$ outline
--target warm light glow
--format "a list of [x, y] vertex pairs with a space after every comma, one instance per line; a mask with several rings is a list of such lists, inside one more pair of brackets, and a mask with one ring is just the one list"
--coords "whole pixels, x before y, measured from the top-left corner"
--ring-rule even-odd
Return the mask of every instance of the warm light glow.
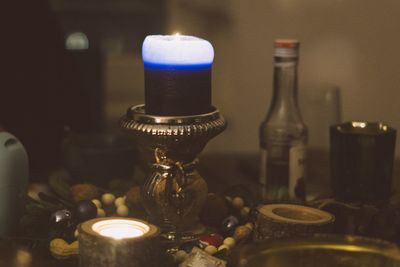
[[352, 122], [352, 126], [356, 128], [364, 128], [368, 125], [364, 122]]
[[388, 126], [382, 123], [379, 124], [379, 129], [383, 131], [388, 131]]
[[15, 262], [15, 267], [27, 267], [31, 266], [32, 260], [32, 253], [27, 250], [23, 249], [19, 249], [16, 251]]
[[65, 48], [68, 50], [85, 50], [89, 48], [89, 42], [88, 38], [85, 33], [81, 32], [73, 32], [75, 33], [71, 33], [66, 37], [65, 44]]
[[114, 239], [134, 238], [142, 236], [150, 230], [149, 226], [142, 222], [134, 220], [126, 219], [106, 219], [103, 221], [97, 222], [92, 226], [92, 230], [98, 233], [103, 236], [110, 237]]
[[176, 36], [180, 36], [181, 35], [180, 32], [176, 32], [172, 35]]

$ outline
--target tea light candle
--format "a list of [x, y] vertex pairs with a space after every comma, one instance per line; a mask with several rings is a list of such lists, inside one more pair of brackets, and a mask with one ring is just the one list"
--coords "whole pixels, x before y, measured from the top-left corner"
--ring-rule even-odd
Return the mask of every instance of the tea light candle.
[[112, 217], [106, 218], [98, 218], [81, 223], [78, 228], [79, 234], [78, 238], [79, 242], [80, 266], [91, 267], [122, 266], [120, 267], [129, 266], [141, 267], [144, 266], [160, 266], [158, 261], [161, 251], [158, 247], [158, 239], [159, 229], [155, 226], [140, 220], [128, 218]]
[[145, 105], [146, 113], [150, 115], [169, 116], [183, 116], [207, 113], [212, 110], [211, 101], [211, 71], [214, 55], [214, 51], [212, 45], [207, 41], [203, 39], [191, 36], [181, 35], [151, 35], [146, 37], [143, 43], [142, 52], [145, 74]]
[[150, 229], [149, 225], [140, 221], [123, 219], [112, 219], [110, 220], [104, 220], [97, 222], [92, 226], [92, 230], [100, 234], [101, 236], [110, 237], [117, 240], [121, 239], [128, 238], [140, 237], [147, 233]]

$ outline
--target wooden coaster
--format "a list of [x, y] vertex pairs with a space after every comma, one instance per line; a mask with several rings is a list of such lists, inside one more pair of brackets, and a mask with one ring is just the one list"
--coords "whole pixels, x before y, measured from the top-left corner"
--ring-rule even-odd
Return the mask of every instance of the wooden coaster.
[[269, 205], [264, 205], [257, 208], [258, 212], [257, 218], [255, 223], [255, 227], [253, 239], [257, 241], [273, 238], [290, 237], [307, 234], [322, 233], [328, 233], [331, 231], [332, 225], [336, 218], [330, 213], [317, 209], [300, 205], [284, 204], [271, 204]]

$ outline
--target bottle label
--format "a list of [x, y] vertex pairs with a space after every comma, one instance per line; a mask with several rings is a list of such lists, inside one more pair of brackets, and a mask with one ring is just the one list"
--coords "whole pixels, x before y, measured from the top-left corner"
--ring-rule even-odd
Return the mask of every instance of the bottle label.
[[286, 68], [291, 68], [295, 66], [297, 63], [293, 61], [289, 61], [291, 62], [274, 62], [274, 66], [277, 67], [284, 68], [288, 67]]
[[290, 148], [289, 155], [289, 198], [295, 198], [305, 200], [305, 183], [306, 161], [306, 146], [303, 144], [299, 144]]

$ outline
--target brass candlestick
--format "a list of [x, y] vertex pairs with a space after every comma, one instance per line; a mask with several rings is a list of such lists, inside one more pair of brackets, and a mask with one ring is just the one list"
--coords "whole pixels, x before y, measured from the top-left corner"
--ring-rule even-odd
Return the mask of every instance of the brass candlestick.
[[215, 108], [209, 113], [187, 116], [158, 116], [146, 114], [144, 105], [138, 105], [130, 108], [122, 119], [120, 124], [123, 129], [135, 135], [138, 141], [138, 145], [142, 154], [151, 165], [151, 170], [142, 188], [142, 202], [152, 222], [160, 226], [164, 237], [172, 241], [180, 242], [195, 238], [195, 230], [199, 214], [204, 203], [208, 192], [207, 184], [196, 170], [197, 156], [211, 139], [223, 131], [227, 125], [225, 120]]

